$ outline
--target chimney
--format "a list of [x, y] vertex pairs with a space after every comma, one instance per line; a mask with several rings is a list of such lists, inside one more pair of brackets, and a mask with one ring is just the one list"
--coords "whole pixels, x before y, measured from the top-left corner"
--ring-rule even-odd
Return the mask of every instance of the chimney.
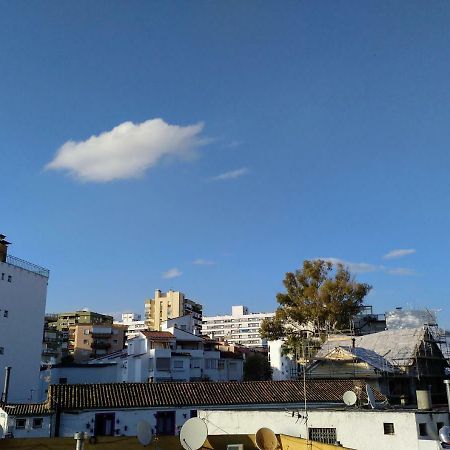
[[11, 367], [7, 366], [6, 368], [5, 366], [5, 375], [3, 392], [2, 394], [1, 401], [6, 404], [8, 399], [9, 384], [10, 378]]
[[6, 262], [6, 260], [8, 245], [11, 243], [7, 241], [5, 239], [6, 236], [2, 234], [0, 234], [0, 262]]

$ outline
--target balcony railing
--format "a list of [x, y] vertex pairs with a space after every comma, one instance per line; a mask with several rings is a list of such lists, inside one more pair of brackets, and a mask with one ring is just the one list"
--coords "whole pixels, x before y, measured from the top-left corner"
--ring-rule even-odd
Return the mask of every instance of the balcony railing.
[[11, 255], [6, 255], [6, 263], [20, 268], [47, 278], [49, 278], [49, 270], [29, 262], [18, 258]]

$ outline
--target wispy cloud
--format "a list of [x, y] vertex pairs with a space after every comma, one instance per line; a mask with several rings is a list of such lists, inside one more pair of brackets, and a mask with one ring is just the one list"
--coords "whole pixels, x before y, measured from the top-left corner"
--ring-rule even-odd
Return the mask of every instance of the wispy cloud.
[[242, 168], [230, 171], [209, 178], [208, 180], [211, 181], [218, 181], [229, 180], [237, 178], [245, 175], [249, 173], [249, 170], [246, 168]]
[[191, 158], [195, 153], [195, 149], [209, 141], [200, 136], [203, 128], [203, 123], [185, 126], [170, 125], [163, 120], [158, 118], [135, 124], [131, 122], [125, 122], [108, 131], [92, 136], [84, 141], [67, 141], [58, 149], [54, 158], [45, 168], [49, 170], [61, 170], [66, 171], [77, 180], [87, 182], [107, 182], [119, 179], [135, 178], [143, 175], [146, 171], [160, 162], [162, 158], [169, 156], [182, 159]]
[[380, 265], [363, 262], [357, 262], [347, 261], [339, 258], [333, 257], [322, 257], [318, 258], [323, 260], [328, 261], [334, 264], [342, 264], [346, 267], [353, 273], [361, 273], [382, 272], [386, 273], [390, 275], [403, 276], [411, 276], [417, 274], [414, 270], [407, 268], [402, 267], [398, 267], [390, 268], [383, 265]]
[[413, 254], [417, 251], [414, 249], [394, 249], [384, 255], [383, 254], [383, 259], [394, 259], [403, 257], [412, 254]]
[[330, 262], [334, 264], [342, 264], [347, 267], [348, 267], [351, 272], [358, 273], [365, 273], [378, 271], [383, 266], [379, 266], [363, 262], [353, 262], [344, 260], [339, 258], [331, 257], [322, 257], [316, 259], [321, 259]]
[[163, 278], [168, 279], [176, 278], [181, 276], [182, 274], [182, 273], [178, 268], [174, 267], [175, 268], [170, 268], [170, 269], [162, 273]]
[[193, 261], [193, 263], [194, 265], [198, 265], [209, 266], [217, 264], [213, 261], [205, 259], [200, 258]]
[[402, 267], [398, 267], [396, 268], [392, 268], [386, 269], [386, 272], [391, 275], [406, 276], [411, 276], [416, 275], [416, 272], [412, 269]]

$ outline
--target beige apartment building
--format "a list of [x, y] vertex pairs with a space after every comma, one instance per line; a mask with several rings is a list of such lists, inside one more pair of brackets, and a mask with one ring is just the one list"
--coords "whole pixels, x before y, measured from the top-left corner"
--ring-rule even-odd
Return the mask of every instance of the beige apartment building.
[[154, 298], [145, 301], [145, 320], [146, 324], [150, 330], [158, 331], [161, 330], [161, 323], [166, 320], [190, 314], [194, 320], [194, 329], [197, 334], [201, 334], [202, 320], [202, 305], [198, 303], [186, 298], [182, 292], [170, 290], [164, 294], [161, 290], [156, 290]]
[[69, 328], [69, 350], [73, 356], [74, 362], [79, 363], [86, 361], [89, 359], [101, 356], [121, 350], [124, 348], [125, 327], [118, 325], [112, 325], [78, 324]]

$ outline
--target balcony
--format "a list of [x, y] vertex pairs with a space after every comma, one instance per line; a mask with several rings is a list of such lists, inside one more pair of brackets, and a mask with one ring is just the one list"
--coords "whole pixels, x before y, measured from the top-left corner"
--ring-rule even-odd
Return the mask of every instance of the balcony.
[[49, 278], [49, 270], [29, 262], [18, 258], [11, 255], [6, 255], [6, 263], [13, 266], [17, 267], [47, 278]]
[[104, 349], [106, 350], [110, 348], [111, 346], [112, 345], [108, 342], [103, 342], [95, 341], [91, 343], [91, 348], [94, 349]]
[[101, 332], [91, 332], [91, 335], [93, 339], [108, 339], [111, 337], [111, 333]]

